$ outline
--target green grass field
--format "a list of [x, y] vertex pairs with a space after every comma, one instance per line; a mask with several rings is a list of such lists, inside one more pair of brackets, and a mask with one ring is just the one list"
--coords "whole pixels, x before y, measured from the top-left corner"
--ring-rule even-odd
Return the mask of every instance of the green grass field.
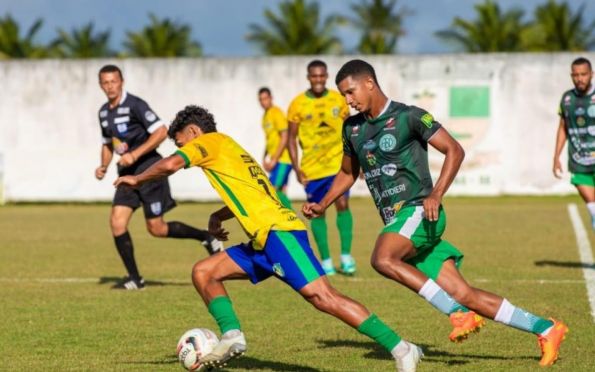
[[[108, 225], [109, 205], [51, 205], [11, 205], [0, 207], [0, 370], [13, 371], [51, 370], [154, 371], [181, 371], [175, 352], [176, 341], [185, 330], [196, 327], [217, 328], [191, 284], [190, 273], [193, 263], [207, 254], [193, 241], [153, 238], [145, 230], [141, 212], [134, 216], [131, 229], [140, 270], [149, 284], [146, 290], [137, 292], [114, 291], [109, 288], [125, 272], [113, 245]], [[595, 240], [583, 203], [577, 197], [543, 198], [504, 197], [500, 198], [452, 198], [445, 201], [449, 222], [445, 237], [466, 254], [462, 272], [473, 285], [504, 295], [514, 304], [541, 315], [558, 317], [568, 323], [571, 331], [561, 350], [561, 358], [552, 370], [575, 371], [594, 371], [595, 326], [592, 319], [575, 238], [567, 210], [567, 203], [577, 203], [593, 247]], [[448, 320], [415, 294], [375, 273], [369, 264], [369, 256], [381, 224], [370, 199], [351, 199], [355, 223], [354, 253], [360, 268], [355, 278], [331, 277], [332, 283], [345, 293], [363, 303], [397, 330], [403, 337], [424, 347], [426, 356], [418, 371], [537, 371], [540, 352], [534, 336], [491, 322], [477, 335], [460, 345], [451, 344], [447, 338], [450, 328]], [[249, 352], [229, 366], [228, 371], [394, 371], [394, 363], [389, 354], [370, 340], [338, 321], [316, 311], [289, 288], [274, 278], [254, 287], [248, 282], [230, 282], [228, 287], [248, 340]], [[204, 227], [210, 214], [219, 204], [184, 203], [167, 215], [168, 220], [180, 220]], [[230, 245], [245, 239], [236, 221], [226, 224], [231, 232]], [[334, 256], [339, 257], [332, 210], [328, 217]]]

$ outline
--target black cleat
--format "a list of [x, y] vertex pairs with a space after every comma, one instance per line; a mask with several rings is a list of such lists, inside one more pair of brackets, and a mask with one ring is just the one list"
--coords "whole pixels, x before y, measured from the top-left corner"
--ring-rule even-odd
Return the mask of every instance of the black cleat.
[[209, 255], [213, 255], [224, 250], [224, 246], [222, 242], [215, 238], [213, 237], [208, 238], [210, 239], [201, 242], [201, 243], [207, 250], [209, 254]]

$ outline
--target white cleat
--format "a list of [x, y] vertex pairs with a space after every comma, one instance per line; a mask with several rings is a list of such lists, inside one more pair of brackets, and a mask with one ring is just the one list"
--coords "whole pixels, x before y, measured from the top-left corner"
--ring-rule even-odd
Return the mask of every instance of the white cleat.
[[213, 255], [224, 250], [224, 246], [223, 242], [213, 237], [208, 240], [202, 241], [202, 245], [206, 248], [209, 254], [209, 255]]
[[219, 342], [214, 348], [212, 352], [199, 359], [200, 364], [206, 366], [207, 369], [213, 367], [220, 368], [226, 365], [229, 360], [236, 358], [244, 354], [247, 349], [246, 341], [243, 332], [237, 330], [233, 330], [225, 333]]
[[422, 349], [418, 346], [405, 341], [409, 347], [409, 351], [404, 356], [399, 358], [395, 358], [396, 362], [397, 372], [415, 372], [417, 365], [421, 360], [424, 355]]

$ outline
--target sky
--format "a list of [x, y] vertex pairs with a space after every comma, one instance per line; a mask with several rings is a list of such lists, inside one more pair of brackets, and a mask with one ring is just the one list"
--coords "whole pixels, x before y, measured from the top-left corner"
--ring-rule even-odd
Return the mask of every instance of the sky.
[[[278, 13], [279, 0], [18, 0], [0, 0], [0, 16], [11, 15], [21, 26], [22, 36], [38, 17], [43, 19], [44, 23], [38, 34], [37, 41], [45, 43], [55, 38], [57, 29], [62, 28], [68, 31], [82, 26], [92, 21], [98, 31], [111, 30], [111, 47], [120, 51], [127, 31], [137, 31], [149, 23], [148, 13], [153, 13], [160, 18], [167, 17], [175, 21], [189, 24], [192, 28], [192, 37], [202, 45], [204, 54], [208, 56], [235, 57], [260, 55], [259, 47], [246, 41], [245, 37], [251, 24], [267, 25], [263, 14], [266, 8]], [[412, 12], [404, 21], [405, 34], [398, 43], [398, 53], [413, 54], [445, 53], [454, 51], [454, 47], [445, 43], [434, 36], [435, 32], [449, 27], [454, 17], [458, 16], [468, 19], [475, 19], [474, 4], [484, 1], [472, 0], [397, 0], [397, 8], [405, 7]], [[350, 4], [365, 0], [318, 0], [323, 17], [333, 14], [352, 15]], [[548, 0], [497, 0], [503, 10], [516, 6], [525, 9], [527, 20], [531, 16], [533, 9]], [[345, 27], [337, 28], [337, 33], [347, 51], [353, 51], [359, 38], [358, 32]], [[568, 0], [572, 7], [577, 10], [583, 2], [587, 4], [584, 17], [591, 22], [595, 13], [595, 0]]]

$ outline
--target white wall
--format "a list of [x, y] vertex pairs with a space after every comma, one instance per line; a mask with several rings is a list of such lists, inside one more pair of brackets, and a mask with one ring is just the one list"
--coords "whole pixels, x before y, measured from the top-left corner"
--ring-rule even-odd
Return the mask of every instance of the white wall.
[[[123, 69], [127, 90], [144, 98], [161, 118], [170, 121], [185, 104], [198, 104], [206, 107], [214, 114], [220, 130], [232, 136], [258, 159], [262, 155], [264, 140], [260, 127], [262, 111], [257, 102], [257, 89], [262, 86], [270, 86], [276, 103], [285, 109], [294, 96], [307, 88], [306, 66], [312, 57], [217, 59], [142, 59], [71, 61], [61, 60], [0, 62], [0, 160], [0, 171], [4, 172], [4, 197], [7, 201], [110, 200], [113, 194], [111, 183], [115, 178], [115, 167], [111, 167], [105, 180], [98, 183], [93, 174], [98, 163], [101, 143], [97, 111], [105, 99], [97, 84], [97, 70], [106, 63], [116, 63]], [[491, 195], [506, 193], [552, 194], [572, 192], [567, 179], [556, 181], [551, 174], [551, 162], [558, 119], [557, 106], [562, 93], [572, 87], [569, 73], [574, 54], [498, 54], [490, 55], [390, 56], [365, 57], [376, 69], [381, 86], [391, 98], [428, 108], [449, 130], [469, 130], [463, 141], [468, 157], [457, 181], [450, 194]], [[462, 129], [449, 116], [449, 89], [462, 86], [489, 87], [489, 116], [472, 120]], [[171, 179], [174, 197], [181, 199], [209, 200], [217, 198], [198, 168], [177, 173]], [[334, 88], [334, 76], [338, 68], [351, 57], [323, 57], [329, 66], [329, 87]], [[295, 198], [304, 196], [302, 189], [292, 175], [289, 195]], [[432, 171], [439, 171], [440, 157], [431, 153]], [[159, 148], [164, 156], [175, 150], [169, 141]], [[356, 186], [355, 194], [366, 193], [362, 184]], [[595, 62], [595, 53], [585, 53], [586, 57]]]

